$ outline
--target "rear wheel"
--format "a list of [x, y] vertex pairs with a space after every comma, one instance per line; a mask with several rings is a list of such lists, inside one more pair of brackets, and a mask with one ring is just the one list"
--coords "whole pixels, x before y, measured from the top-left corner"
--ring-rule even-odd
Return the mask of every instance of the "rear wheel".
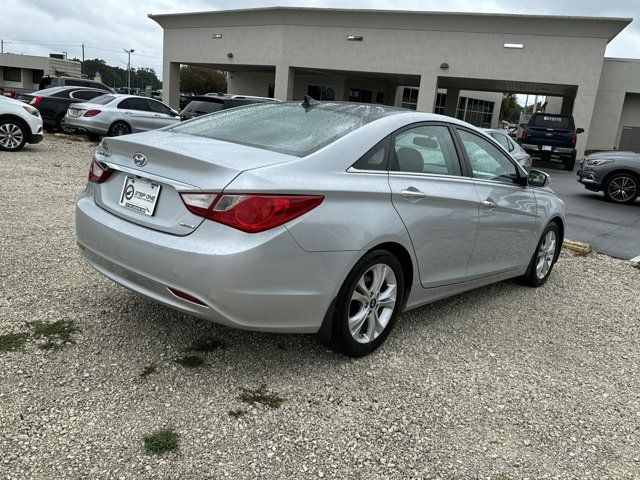
[[11, 151], [18, 151], [25, 145], [27, 138], [27, 128], [22, 122], [12, 119], [0, 120], [0, 150]]
[[637, 176], [624, 172], [615, 174], [607, 179], [604, 186], [604, 194], [607, 200], [617, 203], [628, 204], [634, 202], [640, 192], [640, 183]]
[[401, 265], [396, 257], [386, 250], [377, 250], [367, 254], [356, 264], [347, 277], [338, 296], [333, 321], [331, 346], [337, 351], [351, 357], [360, 357], [371, 353], [383, 343], [393, 327], [404, 301], [404, 279]]
[[131, 133], [131, 128], [126, 122], [118, 121], [113, 123], [109, 129], [108, 134], [109, 137], [127, 135]]
[[569, 157], [564, 159], [564, 162], [565, 170], [569, 171], [573, 171], [575, 167], [576, 159], [576, 152]]
[[538, 287], [543, 285], [549, 277], [558, 257], [561, 246], [560, 243], [561, 239], [559, 226], [555, 222], [551, 222], [547, 226], [540, 239], [535, 252], [531, 260], [526, 274], [521, 279], [523, 283], [532, 287]]
[[57, 118], [56, 123], [56, 124], [58, 131], [66, 134], [70, 134], [74, 132], [75, 131], [72, 127], [68, 126], [68, 125], [64, 119], [64, 115], [62, 115]]

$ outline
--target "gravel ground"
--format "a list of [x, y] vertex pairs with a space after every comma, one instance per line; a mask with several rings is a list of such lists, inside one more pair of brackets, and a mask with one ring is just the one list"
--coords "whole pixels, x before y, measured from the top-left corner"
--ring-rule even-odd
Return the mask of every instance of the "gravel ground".
[[[369, 357], [355, 361], [331, 353], [314, 336], [276, 335], [229, 330], [164, 308], [117, 286], [86, 267], [75, 249], [73, 215], [74, 201], [84, 186], [92, 145], [48, 136], [43, 143], [16, 154], [0, 153], [0, 334], [32, 331], [29, 322], [73, 321], [80, 330], [60, 349], [41, 349], [42, 341], [29, 340], [22, 350], [0, 353], [0, 479], [149, 478], [186, 479], [207, 478], [382, 478], [565, 479], [640, 478], [640, 271], [623, 262], [595, 254], [583, 258], [564, 253], [547, 285], [535, 291], [507, 281], [404, 314], [384, 347]], [[179, 449], [160, 456], [144, 453], [143, 437], [166, 426], [179, 433]], [[221, 347], [200, 355], [205, 364], [193, 369], [175, 363], [196, 342], [209, 337], [225, 342]], [[280, 408], [242, 402], [242, 389], [261, 386], [285, 399]], [[152, 363], [158, 371], [141, 378], [141, 372]], [[239, 419], [229, 415], [231, 410], [246, 410]]]

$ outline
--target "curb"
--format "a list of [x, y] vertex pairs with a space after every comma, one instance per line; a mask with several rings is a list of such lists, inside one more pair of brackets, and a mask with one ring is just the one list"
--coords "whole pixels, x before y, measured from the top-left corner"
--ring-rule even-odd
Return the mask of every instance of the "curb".
[[581, 255], [585, 256], [592, 252], [592, 248], [591, 244], [566, 239], [563, 243], [563, 248], [573, 251]]

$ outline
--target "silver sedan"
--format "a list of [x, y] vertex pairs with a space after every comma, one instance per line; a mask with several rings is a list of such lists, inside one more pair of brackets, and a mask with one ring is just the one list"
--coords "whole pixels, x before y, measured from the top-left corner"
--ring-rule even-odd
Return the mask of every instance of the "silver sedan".
[[95, 98], [88, 102], [71, 104], [68, 109], [63, 121], [70, 127], [78, 129], [94, 135], [118, 136], [147, 131], [169, 126], [180, 122], [179, 113], [158, 100], [132, 95], [106, 94]]
[[494, 129], [484, 129], [483, 131], [497, 141], [501, 146], [507, 150], [510, 154], [525, 170], [529, 170], [532, 166], [532, 157], [515, 141], [509, 136], [507, 132]]
[[469, 124], [447, 117], [387, 107], [335, 102], [306, 101], [262, 104], [226, 110], [158, 131], [103, 140], [96, 150], [89, 170], [89, 182], [76, 207], [77, 242], [86, 262], [112, 280], [170, 307], [231, 327], [276, 332], [319, 333], [333, 348], [349, 356], [367, 355], [385, 340], [400, 313], [435, 300], [516, 276], [533, 288], [546, 283], [561, 248], [565, 222], [564, 205], [548, 187], [548, 175], [537, 171], [525, 172], [499, 144]]

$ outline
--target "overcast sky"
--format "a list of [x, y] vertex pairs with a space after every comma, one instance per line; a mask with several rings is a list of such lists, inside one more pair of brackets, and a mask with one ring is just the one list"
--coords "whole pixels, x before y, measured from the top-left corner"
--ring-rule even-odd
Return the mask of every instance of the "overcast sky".
[[533, 2], [519, 2], [512, 0], [405, 0], [401, 2], [394, 0], [290, 0], [182, 0], [155, 0], [143, 1], [102, 0], [98, 2], [76, 2], [61, 0], [3, 0], [0, 18], [0, 36], [4, 41], [4, 52], [44, 55], [66, 51], [69, 57], [81, 57], [81, 43], [85, 43], [85, 58], [103, 58], [110, 64], [123, 66], [127, 60], [123, 48], [133, 48], [132, 67], [153, 67], [160, 76], [162, 68], [162, 28], [146, 16], [150, 13], [165, 13], [273, 6], [293, 6], [391, 9], [422, 10], [596, 16], [632, 17], [635, 21], [607, 47], [607, 56], [617, 57], [640, 58], [640, 0], [537, 0]]

